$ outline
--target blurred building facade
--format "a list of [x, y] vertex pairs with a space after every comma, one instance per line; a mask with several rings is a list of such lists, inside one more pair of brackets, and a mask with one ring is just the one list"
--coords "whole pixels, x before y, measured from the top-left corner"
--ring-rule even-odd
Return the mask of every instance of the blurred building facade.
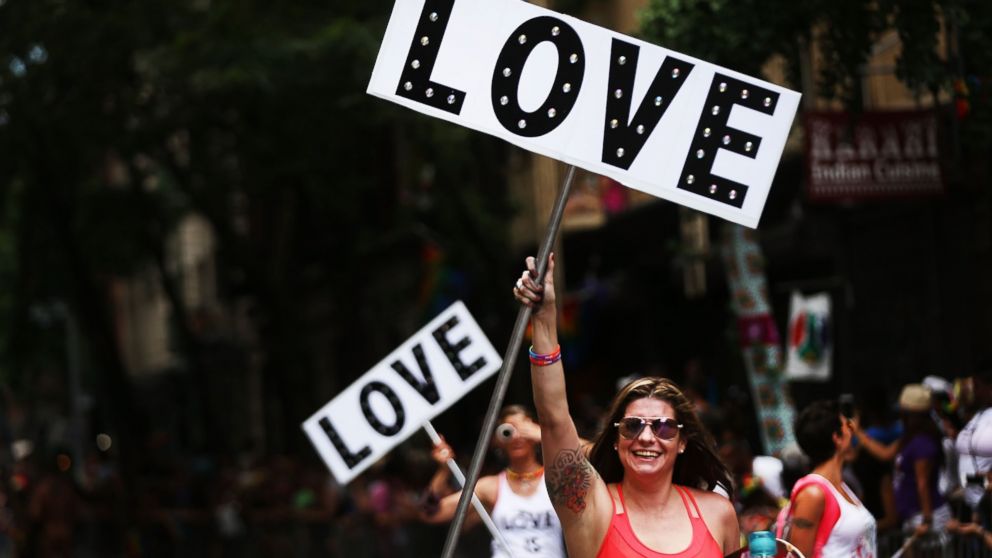
[[250, 348], [254, 327], [244, 308], [232, 307], [221, 299], [218, 291], [215, 235], [208, 221], [200, 215], [190, 214], [182, 218], [170, 235], [165, 255], [165, 271], [173, 282], [175, 300], [171, 299], [163, 278], [163, 270], [152, 264], [129, 276], [111, 279], [109, 288], [121, 354], [141, 407], [152, 417], [155, 428], [161, 428], [181, 446], [203, 448], [210, 444], [216, 449], [241, 449], [247, 441], [260, 442], [265, 440], [259, 370]]

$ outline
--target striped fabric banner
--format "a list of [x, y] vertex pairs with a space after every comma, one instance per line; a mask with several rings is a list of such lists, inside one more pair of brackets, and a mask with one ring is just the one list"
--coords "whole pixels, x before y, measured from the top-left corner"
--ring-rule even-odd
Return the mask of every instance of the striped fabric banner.
[[778, 456], [783, 448], [794, 443], [793, 424], [794, 412], [782, 372], [783, 357], [779, 333], [770, 312], [763, 258], [758, 244], [756, 231], [729, 224], [725, 228], [724, 255], [733, 308], [738, 318], [739, 340], [748, 375], [750, 389], [757, 413], [765, 454]]

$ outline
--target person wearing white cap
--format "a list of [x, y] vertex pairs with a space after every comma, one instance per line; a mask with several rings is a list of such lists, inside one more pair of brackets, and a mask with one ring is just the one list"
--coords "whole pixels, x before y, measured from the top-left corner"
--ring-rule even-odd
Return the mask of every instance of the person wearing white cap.
[[899, 398], [899, 403], [904, 429], [902, 436], [893, 443], [886, 445], [875, 440], [855, 423], [855, 431], [867, 452], [883, 461], [894, 461], [894, 477], [896, 508], [905, 530], [921, 534], [929, 531], [942, 532], [950, 516], [950, 508], [938, 489], [939, 467], [943, 460], [943, 451], [940, 431], [929, 415], [932, 405], [931, 391], [923, 384], [909, 384], [904, 386]]

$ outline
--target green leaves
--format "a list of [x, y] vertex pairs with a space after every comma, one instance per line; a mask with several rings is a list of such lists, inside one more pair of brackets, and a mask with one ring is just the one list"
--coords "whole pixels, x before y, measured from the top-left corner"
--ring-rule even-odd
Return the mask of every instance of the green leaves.
[[760, 75], [762, 67], [771, 56], [794, 48], [796, 38], [801, 35], [794, 22], [806, 17], [805, 3], [782, 2], [776, 9], [768, 9], [767, 3], [754, 0], [652, 0], [641, 14], [642, 31], [646, 38], [661, 45], [752, 75]]
[[860, 81], [873, 48], [888, 29], [895, 29], [902, 44], [902, 50], [897, 59], [897, 76], [913, 90], [928, 91], [948, 87], [948, 64], [938, 53], [938, 43], [941, 36], [940, 18], [943, 14], [945, 2], [930, 0], [885, 0], [878, 2], [863, 0], [813, 0], [805, 2], [742, 0], [651, 0], [642, 15], [642, 30], [648, 38], [661, 44], [752, 75], [759, 75], [764, 64], [777, 55], [788, 61], [794, 88], [800, 86], [795, 71], [799, 64], [799, 50], [802, 44], [812, 44], [816, 47], [817, 94], [825, 98], [840, 98], [850, 107], [860, 107]]

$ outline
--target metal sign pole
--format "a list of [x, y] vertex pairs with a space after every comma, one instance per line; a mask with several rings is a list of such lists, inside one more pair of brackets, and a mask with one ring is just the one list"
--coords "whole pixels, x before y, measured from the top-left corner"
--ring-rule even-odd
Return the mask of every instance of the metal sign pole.
[[[497, 414], [502, 406], [512, 373], [531, 313], [531, 307], [521, 305], [495, 386], [473, 457], [468, 470], [468, 476], [445, 541], [442, 558], [452, 558], [465, 518], [466, 512], [480, 474], [482, 464], [489, 442], [490, 436], [496, 426]], [[551, 214], [537, 258], [537, 282], [542, 285], [547, 265], [547, 261], [559, 229], [564, 209], [571, 187], [575, 172], [575, 167], [570, 165]]]

